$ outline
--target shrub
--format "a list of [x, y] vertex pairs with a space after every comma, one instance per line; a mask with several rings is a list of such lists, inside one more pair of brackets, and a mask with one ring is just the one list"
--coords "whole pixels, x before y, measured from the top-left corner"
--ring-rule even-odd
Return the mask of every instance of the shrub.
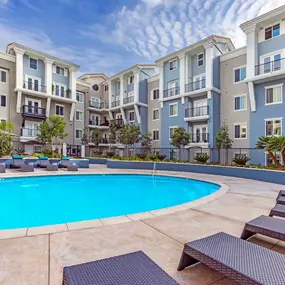
[[115, 152], [111, 151], [107, 151], [109, 152], [106, 152], [106, 156], [109, 157], [114, 157], [115, 156]]
[[245, 155], [239, 155], [237, 156], [233, 159], [233, 161], [234, 163], [240, 166], [245, 166], [250, 159], [250, 158]]
[[136, 155], [137, 157], [138, 158], [144, 160], [147, 158], [147, 154], [141, 153]]
[[202, 163], [207, 163], [207, 162], [209, 159], [210, 158], [208, 154], [204, 153], [200, 153], [196, 154], [195, 158], [194, 158], [197, 162]]
[[167, 156], [162, 154], [157, 154], [156, 156], [158, 160], [162, 161], [166, 159]]
[[157, 160], [157, 155], [153, 154], [149, 156], [149, 159], [153, 161]]

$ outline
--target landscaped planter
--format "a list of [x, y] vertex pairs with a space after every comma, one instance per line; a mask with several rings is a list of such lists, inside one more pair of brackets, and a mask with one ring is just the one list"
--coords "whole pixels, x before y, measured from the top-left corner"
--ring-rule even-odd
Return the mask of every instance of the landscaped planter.
[[105, 158], [89, 158], [89, 164], [105, 164], [107, 163], [107, 159]]
[[[283, 171], [273, 170], [257, 169], [237, 167], [225, 166], [206, 165], [188, 164], [176, 163], [156, 162], [156, 170], [175, 171], [201, 173], [217, 175], [229, 176], [243, 178], [252, 179], [266, 182], [270, 182], [280, 184], [285, 184], [285, 172]], [[113, 160], [107, 160], [107, 168], [132, 169], [136, 169], [153, 170], [154, 166], [153, 162], [127, 161]]]

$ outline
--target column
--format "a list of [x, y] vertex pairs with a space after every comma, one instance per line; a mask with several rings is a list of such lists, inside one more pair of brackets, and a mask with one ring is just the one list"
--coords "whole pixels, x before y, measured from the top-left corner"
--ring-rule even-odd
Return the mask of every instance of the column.
[[81, 157], [84, 158], [85, 156], [85, 145], [82, 144], [81, 147]]
[[23, 72], [23, 56], [25, 52], [25, 51], [18, 48], [15, 48], [16, 58], [16, 88], [23, 88], [24, 77]]
[[49, 117], [50, 115], [50, 111], [51, 101], [51, 97], [48, 97], [47, 99], [46, 112], [46, 116]]
[[51, 93], [52, 95], [52, 65], [54, 61], [50, 59], [46, 58], [45, 59], [45, 81], [46, 89], [46, 93], [50, 95]]
[[164, 91], [164, 65], [165, 64], [161, 63], [159, 65], [159, 99], [161, 103], [161, 108], [163, 108], [163, 102], [162, 102]]
[[180, 75], [179, 73], [180, 81], [180, 95], [183, 95], [185, 92], [185, 54], [181, 54], [183, 55], [179, 55], [179, 62], [180, 60], [179, 67], [179, 71]]
[[71, 108], [70, 115], [70, 119], [71, 123], [73, 120], [75, 109], [75, 104], [77, 103], [73, 102]]
[[[186, 54], [185, 57], [185, 84], [186, 86], [189, 82], [189, 54]], [[186, 90], [185, 88], [184, 91]]]
[[111, 108], [112, 96], [112, 84], [111, 80], [108, 80], [108, 86], [109, 100], [109, 110]]
[[255, 66], [257, 65], [258, 61], [258, 43], [256, 30], [256, 26], [254, 26], [249, 29], [249, 30], [246, 31], [247, 39], [247, 78], [251, 78], [255, 76]]
[[69, 75], [70, 82], [69, 87], [71, 90], [71, 98], [72, 100], [76, 100], [76, 79], [77, 81], [76, 72], [78, 70], [72, 67], [70, 69], [69, 67], [70, 77]]
[[122, 74], [120, 77], [120, 103], [121, 107], [123, 104], [123, 100], [124, 96], [123, 97], [124, 91], [124, 77]]
[[135, 103], [139, 102], [139, 91], [140, 75], [140, 71], [141, 70], [137, 69], [133, 72], [134, 74], [134, 101]]
[[205, 61], [206, 67], [205, 65], [206, 77], [206, 88], [213, 88], [213, 66], [214, 52], [214, 48], [213, 43], [209, 43], [205, 45], [204, 44], [205, 50]]

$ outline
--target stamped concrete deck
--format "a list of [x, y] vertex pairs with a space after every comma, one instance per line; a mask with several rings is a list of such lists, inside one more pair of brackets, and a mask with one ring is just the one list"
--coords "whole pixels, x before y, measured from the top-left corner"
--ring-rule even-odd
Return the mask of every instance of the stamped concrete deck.
[[[160, 266], [181, 284], [202, 285], [214, 284], [219, 285], [232, 285], [237, 284], [226, 279], [220, 274], [200, 264], [180, 272], [176, 270], [184, 243], [193, 240], [221, 231], [239, 236], [245, 222], [262, 214], [268, 215], [269, 211], [275, 203], [275, 199], [279, 190], [283, 188], [281, 185], [250, 180], [202, 174], [163, 172], [158, 171], [157, 174], [163, 174], [193, 178], [211, 181], [228, 185], [230, 189], [225, 194], [213, 200], [190, 209], [178, 208], [173, 211], [166, 210], [159, 213], [164, 215], [156, 216], [155, 212], [94, 221], [31, 229], [25, 232], [20, 230], [14, 238], [8, 238], [4, 235], [0, 236], [0, 285], [61, 285], [62, 268], [67, 265], [71, 265], [113, 256], [138, 250], [142, 250]], [[254, 236], [251, 241], [285, 254], [285, 243], [272, 239], [260, 236]], [[101, 166], [96, 166], [89, 170], [81, 170], [82, 173], [138, 173], [138, 171], [126, 170], [111, 170]], [[6, 174], [6, 176], [15, 175], [19, 176], [23, 174]], [[140, 171], [140, 173], [150, 173], [147, 171]], [[35, 175], [41, 173], [36, 171]]]

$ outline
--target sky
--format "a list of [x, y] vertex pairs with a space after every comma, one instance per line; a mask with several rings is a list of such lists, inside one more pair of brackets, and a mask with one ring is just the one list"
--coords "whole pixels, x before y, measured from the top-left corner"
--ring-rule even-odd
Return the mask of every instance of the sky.
[[8, 43], [16, 42], [80, 65], [80, 73], [102, 72], [110, 76], [135, 64], [142, 63], [152, 63], [159, 58], [213, 34], [230, 37], [237, 48], [245, 45], [246, 41], [245, 36], [239, 27], [240, 24], [266, 12], [285, 4], [285, 0], [0, 0], [0, 50], [4, 52]]

